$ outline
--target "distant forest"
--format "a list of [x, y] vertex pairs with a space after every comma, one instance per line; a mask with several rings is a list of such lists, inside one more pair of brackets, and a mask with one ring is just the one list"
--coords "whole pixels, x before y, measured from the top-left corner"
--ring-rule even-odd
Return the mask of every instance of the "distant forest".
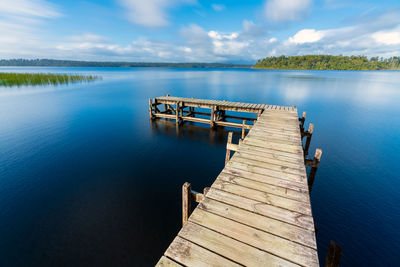
[[252, 66], [250, 65], [238, 65], [234, 64], [214, 63], [157, 63], [135, 62], [121, 62], [81, 61], [62, 60], [46, 59], [0, 59], [0, 66], [32, 66], [63, 67], [167, 67], [190, 68], [247, 68]]
[[258, 61], [252, 68], [269, 69], [302, 69], [325, 70], [400, 70], [400, 57], [383, 58], [375, 57], [368, 58], [365, 56], [343, 56], [321, 55], [307, 55], [303, 56], [292, 56], [268, 57]]

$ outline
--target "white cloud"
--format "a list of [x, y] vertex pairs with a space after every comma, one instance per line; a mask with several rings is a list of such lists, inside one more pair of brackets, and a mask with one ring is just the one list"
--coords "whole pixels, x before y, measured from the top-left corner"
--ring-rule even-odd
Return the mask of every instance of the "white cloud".
[[294, 36], [289, 38], [289, 42], [297, 44], [312, 43], [316, 42], [322, 39], [324, 36], [325, 35], [323, 31], [317, 31], [314, 29], [303, 29], [295, 34]]
[[385, 45], [399, 45], [400, 43], [400, 27], [390, 31], [379, 31], [372, 34], [372, 37], [377, 43]]
[[225, 10], [226, 8], [226, 6], [222, 4], [213, 4], [211, 5], [213, 9], [213, 10], [218, 12], [221, 11]]
[[268, 42], [270, 43], [274, 43], [278, 41], [277, 38], [273, 37], [269, 39]]
[[281, 22], [298, 20], [302, 18], [309, 13], [312, 5], [312, 0], [268, 0], [265, 5], [265, 13], [267, 20], [277, 22]]
[[82, 35], [76, 36], [72, 36], [69, 38], [71, 41], [82, 42], [97, 42], [109, 40], [106, 37], [90, 33], [87, 33]]
[[27, 16], [47, 18], [53, 18], [62, 15], [57, 11], [55, 6], [44, 0], [1, 0], [0, 9], [0, 15], [19, 16]]
[[152, 27], [156, 27], [165, 26], [169, 24], [168, 17], [168, 9], [183, 4], [194, 4], [198, 2], [195, 0], [119, 0], [119, 2], [127, 11], [127, 18], [133, 23], [143, 26]]
[[17, 55], [21, 57], [31, 57], [44, 51], [49, 47], [49, 43], [45, 42], [41, 35], [44, 28], [43, 24], [48, 19], [62, 16], [55, 6], [44, 0], [1, 0], [0, 9], [0, 56], [6, 58], [14, 57]]

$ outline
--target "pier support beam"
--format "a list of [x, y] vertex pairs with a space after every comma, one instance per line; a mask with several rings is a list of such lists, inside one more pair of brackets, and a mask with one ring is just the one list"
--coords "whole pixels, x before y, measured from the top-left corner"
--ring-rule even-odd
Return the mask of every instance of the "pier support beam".
[[214, 124], [215, 118], [215, 107], [214, 105], [211, 109], [210, 120], [210, 128], [214, 128], [215, 122]]
[[310, 145], [311, 139], [313, 132], [314, 128], [314, 124], [310, 123], [309, 128], [307, 132], [303, 132], [301, 137], [306, 136], [306, 141], [304, 149], [304, 156], [307, 156], [308, 154], [309, 147]]
[[306, 116], [306, 112], [304, 111], [302, 114], [302, 118], [299, 118], [300, 125], [300, 129], [303, 134], [304, 130], [304, 125]]
[[190, 196], [191, 188], [191, 184], [187, 182], [185, 182], [182, 187], [182, 226], [186, 223], [190, 215], [191, 211], [191, 194]]
[[225, 164], [226, 166], [230, 158], [231, 151], [232, 150], [228, 149], [229, 144], [232, 144], [233, 133], [231, 132], [228, 133], [227, 144], [227, 148], [226, 153]]
[[203, 191], [203, 193], [199, 193], [191, 189], [191, 185], [189, 182], [185, 182], [182, 187], [182, 226], [187, 222], [189, 217], [192, 212], [191, 206], [191, 202], [194, 201], [198, 203], [202, 200], [207, 193], [209, 189], [209, 187], [205, 187]]
[[152, 100], [150, 97], [149, 102], [149, 116], [150, 120], [153, 120], [154, 119], [153, 114], [153, 109]]
[[337, 243], [332, 241], [330, 241], [330, 244], [326, 260], [325, 267], [338, 267], [339, 265], [342, 254], [342, 250], [341, 246]]
[[243, 124], [242, 128], [241, 139], [243, 140], [245, 137], [245, 130], [246, 120], [243, 120], [242, 126]]
[[320, 149], [316, 149], [314, 159], [306, 159], [305, 162], [306, 166], [310, 166], [311, 168], [309, 175], [308, 180], [309, 193], [311, 193], [313, 184], [315, 179], [316, 174], [321, 158], [322, 154], [322, 150]]

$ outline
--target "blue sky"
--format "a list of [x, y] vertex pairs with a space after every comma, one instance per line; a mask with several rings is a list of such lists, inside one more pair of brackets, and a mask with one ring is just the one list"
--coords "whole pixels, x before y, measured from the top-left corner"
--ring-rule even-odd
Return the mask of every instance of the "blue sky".
[[250, 0], [212, 1], [190, 0], [34, 0], [0, 0], [0, 58], [48, 58], [82, 60], [115, 61], [166, 62], [214, 62], [253, 63], [258, 59], [268, 56], [316, 54], [383, 56], [400, 56], [400, 0], [386, 0]]

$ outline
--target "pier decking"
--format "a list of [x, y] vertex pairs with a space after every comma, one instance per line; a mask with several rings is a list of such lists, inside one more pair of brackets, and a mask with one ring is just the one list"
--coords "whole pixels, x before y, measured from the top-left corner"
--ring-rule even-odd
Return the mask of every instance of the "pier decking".
[[[166, 106], [165, 112], [153, 112], [153, 102], [149, 103], [151, 116], [169, 118], [180, 120], [178, 116], [190, 120], [196, 117], [185, 116], [182, 108], [196, 106], [211, 109], [210, 120], [201, 122], [215, 124], [217, 116], [223, 117], [224, 113], [215, 115], [215, 111], [231, 110], [258, 113], [258, 118], [253, 124], [246, 126], [249, 132], [238, 145], [232, 144], [232, 133], [228, 138], [226, 165], [213, 184], [203, 194], [197, 193], [187, 194], [192, 190], [187, 182], [183, 188], [183, 206], [185, 210], [192, 199], [199, 203], [190, 216], [183, 214], [183, 227], [156, 265], [161, 266], [319, 266], [314, 223], [312, 215], [309, 193], [309, 186], [305, 166], [305, 157], [302, 143], [304, 119], [300, 125], [296, 108], [255, 104], [177, 98], [169, 97], [156, 98], [155, 103], [168, 105], [176, 104], [176, 109]], [[190, 107], [187, 114], [196, 114]], [[230, 150], [236, 151], [230, 158]], [[175, 110], [176, 114], [168, 114]]]

